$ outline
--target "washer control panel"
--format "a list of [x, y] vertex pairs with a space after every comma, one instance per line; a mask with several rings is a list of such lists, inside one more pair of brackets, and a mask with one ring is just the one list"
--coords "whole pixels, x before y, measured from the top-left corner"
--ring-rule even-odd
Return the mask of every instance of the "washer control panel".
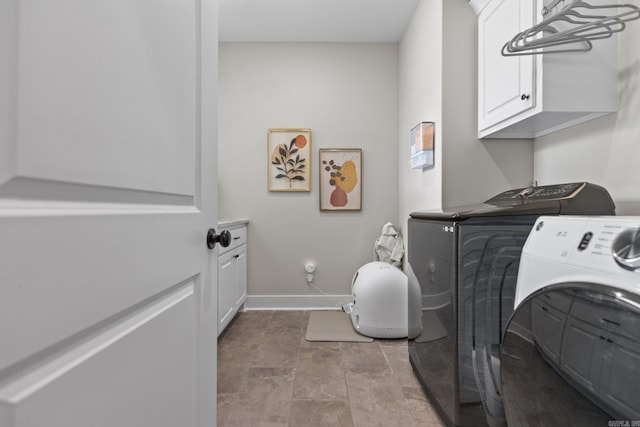
[[515, 199], [526, 200], [554, 200], [568, 198], [576, 196], [587, 184], [583, 182], [581, 183], [572, 183], [522, 188], [509, 190], [499, 194], [488, 200], [484, 203], [490, 204], [509, 202]]
[[611, 216], [582, 216], [560, 215], [539, 217], [531, 231], [523, 248], [518, 274], [515, 299], [516, 306], [533, 293], [543, 288], [559, 284], [578, 283], [592, 283], [624, 289], [640, 295], [640, 216], [631, 217]]
[[614, 240], [611, 248], [614, 259], [623, 267], [633, 270], [640, 268], [640, 227], [633, 227], [625, 230], [618, 234]]
[[632, 271], [640, 268], [640, 217], [627, 217], [605, 216], [598, 217], [580, 216], [566, 216], [544, 217], [539, 218], [534, 226], [524, 247], [523, 252], [534, 256], [593, 269], [615, 271], [622, 268]]

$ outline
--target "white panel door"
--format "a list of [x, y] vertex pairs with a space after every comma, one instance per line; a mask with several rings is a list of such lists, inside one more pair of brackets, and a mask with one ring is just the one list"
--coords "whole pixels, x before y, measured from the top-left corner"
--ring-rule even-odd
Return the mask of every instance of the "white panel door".
[[216, 223], [217, 105], [217, 0], [0, 0], [0, 427], [140, 427], [215, 426], [216, 398], [217, 274], [216, 252], [205, 245], [206, 230]]

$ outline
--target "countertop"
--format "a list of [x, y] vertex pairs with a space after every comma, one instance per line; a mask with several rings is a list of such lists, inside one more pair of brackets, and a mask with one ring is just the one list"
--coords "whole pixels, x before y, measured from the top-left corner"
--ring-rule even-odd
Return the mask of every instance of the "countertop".
[[236, 219], [234, 220], [219, 220], [218, 223], [218, 228], [230, 228], [238, 226], [245, 225], [249, 223], [249, 219]]

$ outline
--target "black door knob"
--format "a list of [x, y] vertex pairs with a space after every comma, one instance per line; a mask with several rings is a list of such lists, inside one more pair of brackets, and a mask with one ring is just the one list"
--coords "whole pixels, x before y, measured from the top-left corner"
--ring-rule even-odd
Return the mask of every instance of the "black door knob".
[[220, 234], [217, 234], [214, 228], [208, 230], [206, 239], [207, 247], [212, 250], [218, 242], [223, 247], [228, 247], [230, 243], [231, 239], [231, 233], [227, 230], [222, 231]]
[[530, 98], [530, 95], [526, 94], [522, 94], [521, 96], [521, 100], [523, 100], [523, 101]]

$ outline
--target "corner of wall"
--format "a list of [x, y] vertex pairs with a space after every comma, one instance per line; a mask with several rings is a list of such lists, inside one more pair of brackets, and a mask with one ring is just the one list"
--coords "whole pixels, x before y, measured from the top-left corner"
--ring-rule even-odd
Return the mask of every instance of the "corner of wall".
[[529, 185], [533, 177], [533, 155], [532, 140], [504, 140], [478, 139], [477, 129], [478, 87], [478, 63], [477, 16], [466, 0], [446, 1], [443, 14], [443, 91], [443, 157], [442, 204], [446, 207], [478, 203], [508, 189]]
[[[399, 113], [398, 146], [399, 168], [399, 225], [404, 234], [410, 211], [435, 209], [441, 206], [442, 139], [442, 52], [443, 0], [437, 1], [421, 1], [416, 8], [399, 47]], [[432, 121], [436, 123], [435, 144], [435, 163], [432, 169], [411, 169], [409, 165], [409, 133], [411, 128], [421, 121]]]

